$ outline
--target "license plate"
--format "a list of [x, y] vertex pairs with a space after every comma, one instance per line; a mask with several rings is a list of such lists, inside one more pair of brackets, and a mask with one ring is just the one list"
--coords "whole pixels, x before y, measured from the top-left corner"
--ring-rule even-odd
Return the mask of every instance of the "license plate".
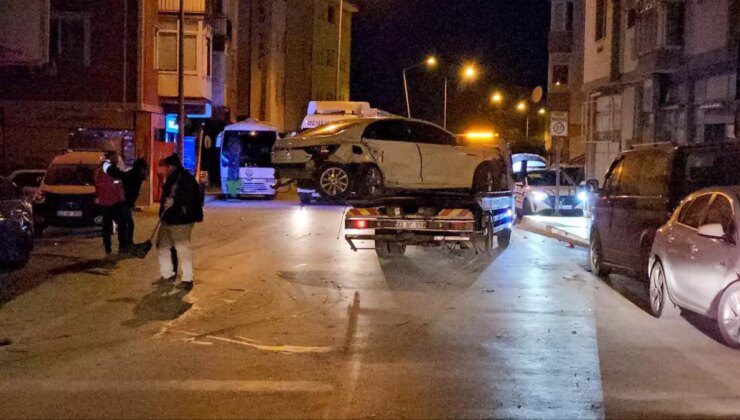
[[400, 221], [398, 222], [398, 226], [399, 228], [408, 229], [424, 229], [427, 227], [427, 223], [424, 221]]
[[57, 211], [57, 216], [62, 217], [78, 218], [82, 217], [82, 211]]

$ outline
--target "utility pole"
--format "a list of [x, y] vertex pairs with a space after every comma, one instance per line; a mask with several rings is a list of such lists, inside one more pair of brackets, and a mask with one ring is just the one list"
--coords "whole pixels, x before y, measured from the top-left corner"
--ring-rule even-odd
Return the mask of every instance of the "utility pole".
[[339, 0], [338, 32], [337, 58], [336, 73], [335, 100], [338, 101], [340, 100], [340, 90], [341, 68], [341, 54], [342, 50], [343, 30], [343, 9], [344, 0]]
[[185, 115], [184, 92], [184, 35], [185, 13], [185, 0], [180, 0], [179, 4], [178, 29], [178, 116], [177, 120], [178, 130], [177, 151], [181, 159], [183, 159], [184, 153]]

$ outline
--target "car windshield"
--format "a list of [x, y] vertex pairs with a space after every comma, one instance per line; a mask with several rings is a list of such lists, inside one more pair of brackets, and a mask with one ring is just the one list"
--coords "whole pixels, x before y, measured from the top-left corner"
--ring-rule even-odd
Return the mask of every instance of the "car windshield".
[[[240, 156], [238, 160], [241, 167], [271, 167], [271, 151], [277, 138], [277, 133], [273, 131], [227, 131], [224, 136], [224, 141], [222, 151], [222, 155], [232, 162], [232, 157]], [[233, 159], [234, 163], [238, 159]]]
[[[528, 174], [528, 182], [530, 186], [556, 186], [556, 171], [535, 171]], [[562, 186], [572, 186], [572, 185], [567, 176], [561, 176], [560, 182]]]
[[45, 184], [50, 185], [86, 186], [94, 186], [94, 178], [98, 165], [80, 164], [58, 164], [50, 166], [45, 178]]
[[329, 123], [316, 128], [314, 128], [301, 132], [301, 137], [308, 138], [315, 137], [319, 137], [333, 135], [352, 127], [361, 123], [361, 121], [347, 121], [345, 122]]

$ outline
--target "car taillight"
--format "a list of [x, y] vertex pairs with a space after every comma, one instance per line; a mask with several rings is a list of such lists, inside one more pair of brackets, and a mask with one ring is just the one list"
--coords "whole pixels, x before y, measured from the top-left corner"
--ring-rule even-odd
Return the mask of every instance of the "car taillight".
[[33, 202], [36, 204], [42, 204], [45, 202], [46, 196], [45, 198], [45, 194], [42, 190], [38, 190], [34, 196], [33, 198]]

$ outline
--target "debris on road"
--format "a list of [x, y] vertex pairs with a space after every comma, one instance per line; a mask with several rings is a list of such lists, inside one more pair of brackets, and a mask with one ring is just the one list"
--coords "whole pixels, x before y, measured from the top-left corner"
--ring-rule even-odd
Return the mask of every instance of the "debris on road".
[[495, 293], [495, 290], [493, 289], [483, 289], [482, 292], [485, 293]]
[[12, 340], [11, 340], [8, 338], [4, 338], [0, 339], [0, 346], [7, 346], [12, 344]]

